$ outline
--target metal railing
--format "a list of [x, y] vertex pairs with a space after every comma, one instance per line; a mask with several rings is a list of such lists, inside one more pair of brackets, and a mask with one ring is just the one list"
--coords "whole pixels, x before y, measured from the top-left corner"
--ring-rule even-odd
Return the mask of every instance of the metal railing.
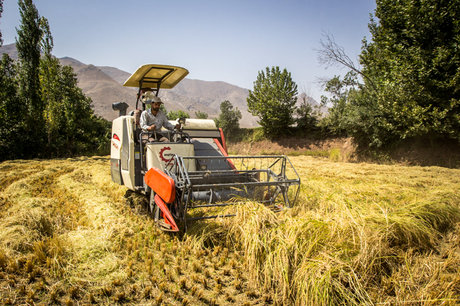
[[188, 220], [207, 219], [211, 218], [232, 216], [235, 214], [218, 214], [210, 216], [202, 216], [191, 218], [187, 216], [188, 211], [194, 209], [205, 209], [213, 207], [221, 207], [243, 203], [248, 200], [260, 202], [272, 208], [291, 207], [295, 202], [298, 196], [300, 188], [300, 179], [290, 160], [285, 156], [182, 156], [174, 155], [172, 161], [164, 171], [176, 181], [176, 187], [182, 218]]

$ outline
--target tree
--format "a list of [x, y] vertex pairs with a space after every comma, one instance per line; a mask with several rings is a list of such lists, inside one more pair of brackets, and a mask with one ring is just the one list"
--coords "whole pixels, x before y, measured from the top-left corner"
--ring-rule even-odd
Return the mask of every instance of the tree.
[[240, 110], [238, 108], [234, 109], [230, 101], [226, 100], [220, 103], [220, 111], [219, 117], [215, 119], [216, 126], [222, 129], [226, 135], [232, 135], [239, 130], [239, 121], [242, 117]]
[[67, 150], [66, 154], [86, 154], [92, 151], [95, 144], [99, 142], [98, 138], [104, 137], [106, 131], [102, 129], [98, 131], [99, 123], [99, 118], [95, 116], [91, 107], [91, 99], [85, 96], [82, 91], [77, 85], [77, 79], [75, 74], [70, 66], [63, 66], [60, 72], [59, 78], [62, 85], [61, 90], [62, 94], [60, 111], [65, 120], [63, 132], [65, 147]]
[[390, 130], [394, 138], [403, 139], [409, 137], [428, 135], [443, 135], [460, 140], [460, 53], [458, 49], [458, 38], [460, 34], [460, 0], [443, 1], [431, 0], [424, 1], [406, 0], [400, 1], [378, 0], [375, 15], [379, 21], [372, 20], [369, 27], [373, 38], [370, 43], [364, 42], [361, 58], [364, 74], [370, 76], [377, 88], [377, 93], [373, 96], [380, 111], [383, 124], [390, 125]]
[[23, 118], [25, 111], [25, 107], [21, 102], [18, 95], [18, 87], [16, 75], [16, 67], [13, 63], [13, 61], [5, 52], [0, 63], [0, 160], [24, 157], [24, 151], [23, 147], [24, 143], [23, 139], [25, 132], [25, 124]]
[[284, 68], [282, 72], [279, 67], [266, 68], [265, 72], [260, 70], [257, 79], [254, 83], [254, 89], [249, 91], [249, 95], [247, 99], [248, 109], [250, 113], [260, 118], [259, 123], [263, 128], [265, 136], [277, 136], [283, 133], [290, 125], [294, 123], [293, 115], [295, 108], [297, 89], [297, 85], [293, 81], [289, 72]]
[[[21, 118], [24, 112], [22, 105], [18, 98], [17, 89], [16, 68], [8, 54], [4, 53], [0, 63], [0, 160], [4, 160], [16, 156], [21, 151], [19, 138], [24, 128]], [[0, 19], [3, 11], [3, 0], [0, 0]], [[0, 31], [0, 46], [2, 46], [2, 36]]]
[[37, 154], [42, 150], [43, 146], [45, 132], [44, 131], [44, 122], [43, 118], [44, 104], [40, 96], [39, 66], [40, 60], [40, 43], [42, 36], [42, 32], [40, 28], [39, 14], [32, 0], [19, 0], [18, 2], [21, 19], [20, 27], [17, 31], [18, 37], [16, 40], [16, 44], [18, 52], [19, 66], [19, 95], [23, 101], [21, 101], [26, 107], [26, 111], [24, 115], [25, 124], [28, 134], [24, 135], [27, 146], [25, 151], [31, 154]]
[[169, 111], [167, 114], [168, 121], [169, 120], [175, 120], [179, 118], [190, 118], [190, 115], [186, 112], [182, 110], [177, 110], [179, 111]]
[[[91, 105], [91, 99], [85, 96], [82, 91], [77, 85], [77, 77], [70, 66], [62, 67], [57, 59], [52, 56], [53, 40], [47, 19], [38, 15], [38, 11], [30, 0], [19, 0], [19, 6], [22, 19], [21, 27], [18, 31], [17, 45], [19, 57], [19, 64], [15, 66], [8, 56], [4, 54], [0, 67], [0, 160], [14, 158], [26, 158], [44, 156], [67, 156], [97, 153], [107, 155], [110, 129], [109, 122], [95, 115]], [[39, 57], [42, 51], [44, 57]]]
[[354, 76], [359, 75], [365, 79], [369, 82], [370, 86], [374, 87], [372, 79], [367, 76], [359, 67], [357, 67], [353, 60], [348, 56], [343, 47], [337, 44], [333, 36], [328, 34], [324, 34], [324, 40], [321, 40], [320, 43], [322, 47], [318, 52], [318, 59], [321, 64], [327, 67], [337, 65], [341, 65], [349, 69]]
[[[355, 67], [339, 46], [330, 40], [323, 44], [323, 51], [320, 55], [325, 63], [336, 62], [350, 69], [355, 75], [355, 84], [350, 87], [349, 80], [332, 79], [329, 85], [332, 90], [341, 88], [343, 92], [339, 95], [333, 95], [333, 107], [328, 118], [330, 128], [335, 121], [341, 123], [335, 126], [346, 128], [347, 133], [355, 137], [359, 143], [372, 147], [380, 147], [412, 137], [448, 137], [460, 140], [460, 52], [458, 52], [458, 37], [460, 37], [460, 0], [444, 1], [429, 0], [425, 1], [409, 0], [394, 1], [388, 0], [378, 0], [375, 15], [377, 19], [371, 18], [369, 26], [372, 37], [370, 43], [364, 38], [360, 59], [361, 69]], [[358, 83], [357, 75], [362, 76], [362, 84]]]
[[303, 93], [300, 98], [301, 98], [301, 105], [296, 108], [295, 112], [296, 116], [295, 120], [298, 128], [303, 131], [311, 131], [317, 129], [318, 120], [320, 113], [317, 107], [313, 107], [311, 103], [309, 103], [307, 95]]
[[194, 113], [196, 114], [195, 115], [197, 119], [206, 119], [208, 118], [208, 114], [204, 112], [198, 111]]
[[[1, 18], [3, 11], [3, 0], [0, 0], [0, 18]], [[0, 47], [1, 47], [3, 43], [1, 31], [0, 32]]]
[[61, 71], [61, 67], [58, 60], [52, 56], [53, 40], [47, 19], [43, 17], [40, 20], [40, 27], [42, 32], [41, 49], [43, 52], [43, 56], [40, 61], [39, 71], [40, 87], [40, 93], [45, 105], [44, 110], [44, 116], [47, 138], [47, 146], [49, 152], [54, 152], [59, 156], [59, 150], [64, 147], [63, 136], [62, 131], [65, 130], [65, 119], [61, 107], [62, 93]]
[[321, 98], [321, 102], [323, 106], [328, 106], [328, 115], [322, 119], [320, 125], [334, 135], [339, 136], [346, 136], [352, 128], [353, 123], [350, 122], [350, 118], [352, 109], [350, 98], [351, 95], [358, 90], [359, 84], [357, 78], [357, 73], [353, 71], [348, 72], [342, 80], [339, 76], [335, 76], [326, 83], [325, 87], [325, 91], [329, 93], [329, 97], [323, 95]]

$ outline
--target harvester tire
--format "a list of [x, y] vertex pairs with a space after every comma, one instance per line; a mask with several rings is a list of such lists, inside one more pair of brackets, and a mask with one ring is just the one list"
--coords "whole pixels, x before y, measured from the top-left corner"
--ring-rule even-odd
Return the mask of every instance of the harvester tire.
[[156, 207], [155, 200], [154, 201], [155, 194], [152, 189], [152, 191], [150, 193], [148, 207], [148, 209], [150, 216], [154, 217], [155, 207]]
[[155, 192], [152, 190], [150, 194], [149, 201], [149, 213], [154, 220], [155, 223], [158, 223], [160, 220], [160, 209], [156, 203], [155, 202]]

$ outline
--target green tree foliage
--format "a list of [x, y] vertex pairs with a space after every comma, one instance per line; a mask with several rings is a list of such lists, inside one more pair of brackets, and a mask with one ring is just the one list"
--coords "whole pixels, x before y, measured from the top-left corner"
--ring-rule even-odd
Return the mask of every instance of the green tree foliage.
[[43, 148], [44, 134], [44, 124], [43, 115], [44, 105], [40, 95], [39, 67], [40, 59], [40, 43], [42, 36], [38, 11], [31, 0], [19, 0], [18, 2], [21, 19], [20, 27], [17, 31], [18, 37], [16, 41], [16, 45], [18, 52], [19, 66], [18, 73], [19, 95], [27, 110], [24, 117], [26, 128], [29, 134], [23, 136], [28, 138], [26, 150], [35, 154]]
[[45, 105], [44, 114], [46, 124], [47, 140], [47, 156], [56, 156], [82, 154], [88, 154], [94, 152], [102, 152], [103, 146], [106, 145], [108, 136], [107, 132], [108, 126], [104, 120], [95, 116], [91, 107], [91, 99], [85, 96], [77, 84], [77, 79], [75, 74], [70, 66], [61, 66], [58, 60], [51, 53], [53, 46], [53, 40], [47, 19], [42, 17], [40, 20], [40, 26], [42, 31], [43, 37], [41, 41], [41, 49], [43, 53], [40, 63], [40, 93]]
[[22, 102], [18, 94], [18, 87], [16, 75], [16, 67], [10, 57], [5, 53], [2, 58], [0, 65], [0, 160], [15, 158], [23, 158], [25, 155], [24, 144], [24, 140], [26, 133], [25, 124], [23, 118], [26, 111], [25, 106]]
[[349, 71], [342, 80], [338, 75], [334, 77], [327, 82], [324, 90], [329, 93], [329, 97], [323, 96], [321, 98], [322, 105], [329, 107], [328, 114], [320, 123], [323, 128], [327, 129], [330, 134], [337, 136], [344, 136], [352, 127], [352, 123], [349, 121], [351, 116], [350, 112], [352, 107], [349, 107], [350, 102], [350, 98], [358, 89], [358, 82], [356, 73], [352, 71]]
[[190, 118], [190, 115], [186, 112], [182, 110], [177, 110], [179, 111], [169, 111], [167, 114], [168, 121], [169, 120], [175, 120], [179, 118]]
[[224, 134], [228, 136], [232, 135], [239, 130], [239, 121], [242, 117], [241, 111], [237, 108], [234, 109], [230, 101], [226, 100], [220, 103], [220, 112], [219, 117], [215, 119], [216, 126], [223, 129]]
[[40, 17], [32, 2], [25, 0], [19, 2], [22, 19], [21, 27], [18, 31], [17, 45], [19, 56], [19, 63], [15, 65], [8, 56], [4, 54], [0, 67], [0, 160], [18, 158], [66, 156], [92, 154], [107, 154], [110, 129], [110, 123], [105, 120], [94, 115], [90, 99], [86, 97], [78, 86], [76, 76], [70, 66], [61, 66], [58, 60], [51, 55], [53, 41], [47, 18]]
[[[19, 138], [24, 132], [24, 125], [22, 117], [24, 113], [23, 105], [19, 99], [18, 92], [17, 94], [18, 86], [16, 76], [16, 67], [8, 54], [4, 53], [0, 63], [0, 160], [11, 158], [15, 156], [22, 157], [21, 152], [23, 151], [14, 144], [20, 142]], [[0, 0], [0, 19], [3, 12], [3, 0]], [[0, 47], [3, 44], [2, 35], [0, 31]]]
[[50, 154], [60, 156], [64, 155], [89, 154], [95, 151], [102, 152], [103, 146], [107, 144], [108, 134], [108, 125], [104, 120], [95, 116], [91, 107], [91, 99], [85, 96], [82, 91], [77, 85], [77, 79], [75, 74], [70, 66], [61, 66], [53, 62], [47, 67], [56, 71], [52, 76], [48, 93], [51, 99], [47, 106], [47, 114], [49, 145]]
[[[330, 127], [333, 122], [339, 122], [338, 127], [347, 127], [347, 131], [361, 143], [374, 147], [379, 147], [411, 137], [448, 137], [460, 140], [460, 54], [459, 50], [460, 24], [460, 0], [443, 1], [433, 0], [422, 1], [414, 0], [393, 1], [389, 0], [377, 0], [375, 15], [376, 19], [371, 19], [369, 26], [373, 39], [369, 42], [364, 40], [360, 60], [362, 67], [360, 73], [363, 83], [339, 98], [340, 103], [333, 103], [333, 116], [343, 111], [343, 117], [338, 116], [330, 121]], [[350, 88], [346, 80], [339, 87]]]
[[48, 21], [43, 16], [40, 20], [40, 26], [43, 34], [43, 38], [41, 41], [41, 48], [44, 54], [40, 62], [39, 72], [40, 82], [40, 91], [42, 100], [45, 102], [44, 117], [47, 135], [47, 142], [48, 150], [52, 151], [59, 150], [56, 148], [61, 148], [64, 144], [59, 132], [64, 130], [65, 123], [65, 119], [62, 113], [61, 106], [62, 84], [60, 81], [61, 68], [58, 60], [52, 56], [51, 52], [53, 47], [53, 39], [49, 27]]
[[294, 121], [293, 115], [295, 108], [297, 89], [297, 85], [293, 81], [289, 72], [284, 68], [282, 72], [279, 67], [266, 68], [265, 72], [260, 70], [257, 79], [254, 83], [254, 89], [249, 91], [249, 95], [247, 99], [249, 113], [259, 117], [259, 124], [263, 127], [265, 136], [277, 136], [283, 133]]
[[298, 128], [302, 131], [312, 131], [316, 129], [318, 124], [318, 119], [320, 115], [320, 112], [317, 107], [312, 106], [312, 104], [308, 102], [308, 97], [303, 93], [300, 98], [301, 98], [301, 105], [296, 108], [295, 113], [296, 116], [295, 121]]
[[197, 119], [206, 119], [208, 118], [208, 114], [205, 112], [204, 112], [199, 111], [195, 112], [195, 115]]
[[[0, 18], [1, 18], [3, 11], [3, 0], [0, 0]], [[1, 30], [0, 32], [0, 46], [2, 46], [3, 42]]]
[[[24, 127], [22, 117], [24, 111], [22, 108], [23, 104], [20, 103], [17, 91], [18, 86], [16, 77], [16, 68], [11, 58], [4, 52], [0, 64], [0, 160], [7, 159], [16, 156], [21, 157], [19, 153], [22, 151], [13, 144], [18, 143], [18, 137], [24, 132]], [[3, 12], [3, 0], [0, 0], [0, 19]], [[1, 32], [0, 33], [0, 47], [3, 43]]]
[[400, 139], [414, 136], [436, 134], [453, 137], [460, 140], [460, 54], [459, 50], [460, 36], [460, 0], [445, 1], [429, 0], [423, 2], [412, 0], [398, 1], [378, 0], [375, 15], [380, 21], [371, 20], [370, 29], [373, 39], [369, 44], [365, 43], [361, 57], [363, 65], [363, 73], [373, 79], [378, 91], [371, 97], [376, 99], [383, 124], [390, 125], [391, 132]]

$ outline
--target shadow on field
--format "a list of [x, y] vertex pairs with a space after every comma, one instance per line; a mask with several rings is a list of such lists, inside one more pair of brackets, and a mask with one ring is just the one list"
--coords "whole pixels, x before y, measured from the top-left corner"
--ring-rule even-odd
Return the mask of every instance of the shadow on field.
[[451, 139], [427, 139], [420, 138], [418, 139], [412, 139], [403, 144], [397, 145], [390, 151], [390, 155], [394, 160], [422, 166], [437, 166], [451, 168], [460, 168], [460, 143]]
[[[189, 221], [187, 224], [186, 236], [194, 241], [198, 241], [204, 247], [212, 248], [225, 245], [227, 230], [221, 223], [214, 220], [200, 220], [196, 221]], [[148, 210], [148, 198], [142, 194], [131, 190], [127, 190], [124, 195], [125, 202], [134, 214], [147, 217], [153, 222], [154, 222]], [[180, 240], [185, 239], [185, 231], [178, 232], [180, 233], [162, 232], [171, 236], [175, 236]], [[199, 212], [192, 215], [196, 217], [204, 216]], [[178, 223], [179, 227], [183, 229], [183, 224]]]
[[358, 162], [397, 163], [410, 166], [436, 166], [456, 169], [460, 168], [460, 143], [452, 139], [433, 138], [421, 137], [419, 138], [411, 138], [378, 151], [362, 150], [359, 152], [355, 153]]
[[124, 195], [124, 199], [125, 199], [127, 205], [129, 205], [133, 212], [139, 215], [143, 215], [147, 216], [149, 215], [148, 208], [148, 200], [146, 196], [144, 195], [131, 190], [127, 190]]
[[59, 158], [63, 160], [74, 161], [90, 161], [88, 160], [95, 161], [109, 161], [110, 157], [108, 156], [75, 156], [77, 157], [73, 157]]

